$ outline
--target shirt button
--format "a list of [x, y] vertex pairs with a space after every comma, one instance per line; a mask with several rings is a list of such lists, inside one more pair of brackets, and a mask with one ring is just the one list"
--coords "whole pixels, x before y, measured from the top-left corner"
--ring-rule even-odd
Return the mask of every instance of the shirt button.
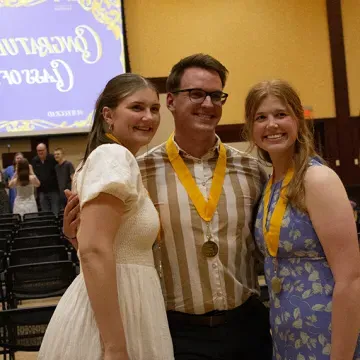
[[212, 266], [214, 269], [217, 268], [217, 265], [214, 263]]
[[222, 292], [217, 292], [217, 294], [220, 298], [222, 296]]
[[205, 181], [201, 183], [203, 184], [201, 185], [206, 186], [206, 182]]

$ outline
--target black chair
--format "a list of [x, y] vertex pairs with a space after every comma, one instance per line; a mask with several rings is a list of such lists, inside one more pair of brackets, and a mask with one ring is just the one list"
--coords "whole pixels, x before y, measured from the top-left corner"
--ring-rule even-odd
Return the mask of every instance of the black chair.
[[79, 265], [79, 259], [77, 255], [77, 251], [73, 248], [71, 250], [71, 259], [73, 262], [74, 263], [77, 265]]
[[33, 219], [20, 223], [20, 228], [30, 227], [34, 227], [53, 226], [57, 226], [58, 228], [58, 220], [55, 218], [38, 218], [40, 219], [34, 220]]
[[21, 222], [21, 218], [20, 214], [6, 213], [2, 214], [0, 214], [0, 220], [6, 219], [10, 222], [14, 221]]
[[0, 217], [0, 229], [2, 226], [2, 224], [12, 223], [15, 227], [16, 226], [20, 223], [20, 221], [16, 216], [15, 218], [9, 217], [3, 217], [5, 218]]
[[15, 237], [13, 241], [10, 244], [10, 248], [13, 249], [20, 249], [38, 247], [42, 247], [62, 245], [67, 245], [63, 238], [58, 234], [55, 235], [43, 235], [39, 236], [21, 237]]
[[33, 352], [39, 351], [46, 329], [55, 310], [56, 306], [48, 306], [42, 307], [27, 308], [6, 310], [0, 312], [0, 347], [2, 347], [3, 359], [7, 360], [7, 355], [9, 355], [10, 360], [15, 359], [14, 353], [18, 351]]
[[11, 222], [4, 222], [6, 223], [1, 223], [0, 225], [0, 229], [3, 230], [9, 230], [13, 231], [17, 228], [17, 224], [15, 224]]
[[10, 239], [8, 240], [9, 239], [4, 239], [0, 238], [0, 250], [6, 253], [8, 252], [10, 244]]
[[9, 266], [6, 273], [6, 280], [7, 300], [9, 308], [15, 308], [18, 300], [39, 299], [60, 296], [64, 293], [75, 277], [75, 265], [70, 261], [60, 261], [56, 262], [52, 262], [13, 266]]
[[13, 238], [13, 231], [11, 230], [5, 229], [1, 229], [0, 227], [0, 239], [9, 240]]
[[16, 236], [17, 237], [25, 237], [47, 235], [55, 235], [60, 234], [59, 227], [57, 226], [41, 226], [39, 227], [22, 227], [17, 231]]
[[31, 220], [29, 219], [37, 220], [41, 218], [51, 218], [56, 217], [54, 213], [52, 212], [38, 212], [36, 213], [30, 213], [24, 214], [23, 219], [24, 221]]
[[0, 250], [0, 300], [2, 307], [2, 309], [6, 309], [7, 306], [6, 301], [6, 297], [5, 278], [5, 272], [7, 268], [6, 253], [6, 252]]
[[61, 261], [69, 260], [69, 255], [67, 251], [65, 246], [47, 246], [45, 247], [36, 247], [20, 249], [12, 250], [9, 255], [9, 265], [12, 266], [30, 264]]

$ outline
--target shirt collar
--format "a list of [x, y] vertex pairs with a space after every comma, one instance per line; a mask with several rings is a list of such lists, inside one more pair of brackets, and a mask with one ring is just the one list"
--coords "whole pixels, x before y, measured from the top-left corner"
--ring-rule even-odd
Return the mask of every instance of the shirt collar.
[[180, 155], [190, 159], [197, 160], [201, 160], [203, 161], [208, 160], [219, 154], [221, 141], [217, 134], [216, 137], [216, 141], [213, 147], [210, 148], [207, 153], [203, 155], [200, 159], [193, 156], [189, 154], [180, 147], [176, 142], [173, 133], [172, 138], [172, 139]]

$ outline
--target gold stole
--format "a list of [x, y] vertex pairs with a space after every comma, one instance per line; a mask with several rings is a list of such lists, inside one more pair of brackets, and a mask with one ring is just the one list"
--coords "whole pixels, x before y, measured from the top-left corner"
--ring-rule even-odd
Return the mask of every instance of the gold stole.
[[226, 150], [223, 144], [220, 141], [220, 151], [213, 177], [208, 201], [206, 201], [185, 163], [179, 154], [178, 150], [171, 136], [167, 141], [166, 146], [166, 150], [171, 164], [180, 181], [202, 219], [208, 222], [211, 220], [216, 210], [222, 190], [226, 171]]
[[266, 187], [264, 197], [264, 210], [262, 227], [265, 241], [265, 245], [269, 254], [273, 257], [274, 267], [274, 276], [271, 281], [272, 289], [276, 294], [281, 292], [282, 283], [281, 279], [277, 275], [278, 266], [277, 255], [279, 246], [281, 226], [288, 202], [286, 197], [287, 187], [294, 175], [294, 169], [289, 168], [283, 181], [278, 200], [269, 222], [269, 229], [267, 230], [266, 226], [269, 209], [269, 205], [271, 190], [273, 183], [273, 176], [269, 181]]

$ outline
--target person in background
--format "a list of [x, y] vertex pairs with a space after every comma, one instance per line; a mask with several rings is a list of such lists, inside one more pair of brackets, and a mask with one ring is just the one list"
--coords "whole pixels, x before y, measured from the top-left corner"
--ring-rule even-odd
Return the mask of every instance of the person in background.
[[60, 195], [60, 210], [62, 210], [66, 207], [67, 199], [64, 192], [66, 189], [71, 190], [72, 181], [74, 173], [74, 168], [73, 164], [69, 161], [65, 160], [64, 156], [64, 152], [62, 148], [57, 148], [54, 152], [54, 156], [57, 163], [55, 167], [59, 189]]
[[3, 171], [0, 171], [0, 214], [10, 213], [9, 212], [10, 210], [9, 197], [6, 190], [6, 182], [4, 181], [5, 177]]
[[41, 211], [52, 212], [57, 215], [59, 212], [59, 192], [55, 167], [57, 164], [55, 159], [53, 155], [48, 153], [47, 149], [45, 144], [41, 143], [36, 146], [37, 155], [32, 160], [32, 164], [34, 172], [39, 180], [41, 185], [38, 189], [39, 203], [40, 203]]
[[353, 212], [345, 188], [336, 173], [325, 164], [315, 151], [312, 132], [304, 115], [303, 107], [297, 92], [286, 82], [279, 79], [260, 83], [251, 88], [247, 96], [245, 106], [246, 127], [248, 138], [257, 147], [260, 158], [273, 165], [273, 173], [264, 191], [255, 223], [255, 240], [265, 256], [265, 277], [269, 289], [271, 309], [270, 314], [273, 342], [273, 359], [356, 360], [360, 358], [359, 330], [360, 326], [360, 256]]
[[16, 172], [13, 177], [9, 183], [9, 188], [17, 188], [16, 197], [14, 203], [13, 214], [19, 214], [22, 216], [25, 214], [38, 212], [35, 196], [35, 188], [40, 186], [40, 183], [36, 175], [32, 173], [29, 163], [27, 159], [22, 159], [18, 161], [16, 168]]
[[[13, 177], [16, 171], [15, 167], [18, 162], [24, 158], [23, 153], [19, 152], [15, 154], [13, 164], [7, 167], [4, 172], [4, 182], [8, 188], [10, 181]], [[10, 212], [13, 212], [14, 201], [16, 196], [16, 188], [9, 188], [9, 198]]]

